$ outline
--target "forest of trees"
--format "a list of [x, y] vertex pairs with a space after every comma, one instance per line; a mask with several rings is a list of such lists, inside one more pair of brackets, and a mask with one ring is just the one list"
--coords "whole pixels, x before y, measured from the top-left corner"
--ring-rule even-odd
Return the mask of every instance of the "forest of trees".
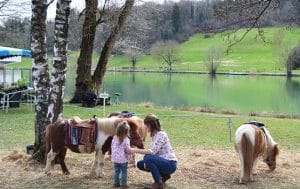
[[[159, 4], [152, 2], [147, 2], [134, 7], [127, 23], [119, 39], [115, 45], [112, 54], [118, 54], [131, 53], [133, 48], [140, 53], [149, 53], [152, 45], [159, 41], [170, 40], [174, 40], [180, 43], [186, 40], [192, 35], [198, 32], [216, 32], [217, 28], [224, 27], [226, 21], [221, 17], [218, 9], [224, 1], [219, 0], [193, 1], [182, 1], [177, 3], [171, 2], [166, 2], [163, 4]], [[7, 19], [3, 20], [0, 26], [0, 45], [7, 46], [30, 49], [30, 18], [23, 18], [18, 15], [18, 17], [11, 16]], [[260, 27], [282, 26], [295, 27], [300, 24], [300, 2], [295, 0], [288, 0], [279, 2], [278, 6], [268, 10], [260, 20]], [[83, 21], [83, 17], [77, 9], [72, 9], [70, 15], [68, 46], [68, 50], [79, 50], [80, 46]], [[96, 37], [94, 45], [94, 49], [99, 52], [109, 34], [111, 27], [109, 22], [105, 22], [97, 27]], [[54, 41], [54, 21], [48, 21], [47, 27], [48, 33], [48, 52], [52, 54]]]

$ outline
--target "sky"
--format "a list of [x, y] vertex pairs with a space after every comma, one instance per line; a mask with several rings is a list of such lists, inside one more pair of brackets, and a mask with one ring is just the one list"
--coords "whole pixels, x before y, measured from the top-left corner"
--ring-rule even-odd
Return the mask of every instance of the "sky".
[[[31, 17], [31, 0], [10, 0], [9, 3], [15, 6], [7, 6], [6, 9], [0, 9], [0, 25], [4, 19], [5, 20], [10, 16], [4, 16], [7, 12], [3, 10], [9, 10], [14, 12], [12, 15], [23, 17]], [[47, 15], [47, 19], [50, 20], [54, 20], [56, 11], [56, 4], [57, 0], [54, 0], [50, 5], [48, 8]], [[72, 0], [71, 4], [71, 8], [75, 8], [79, 10], [80, 12], [85, 6], [85, 0]], [[135, 1], [139, 3], [148, 2], [152, 1], [153, 2], [162, 3], [165, 1], [170, 1], [177, 2], [180, 0], [137, 0]], [[118, 1], [123, 3], [126, 1], [124, 0], [109, 0], [111, 1], [118, 2]], [[99, 2], [103, 1], [105, 0], [99, 0]], [[46, 0], [49, 2], [52, 0]], [[22, 4], [22, 6], [19, 5]]]
[[[54, 0], [54, 2], [49, 6], [47, 14], [48, 19], [53, 19], [55, 18], [56, 2], [58, 0]], [[79, 10], [82, 10], [85, 6], [85, 0], [72, 0], [71, 4], [71, 8], [75, 8]], [[151, 2], [151, 1], [159, 3], [162, 3], [166, 0], [137, 0], [135, 1], [144, 2]], [[167, 1], [172, 1], [176, 2], [180, 0], [169, 0]], [[112, 0], [116, 2], [120, 0]], [[122, 2], [126, 2], [123, 0], [122, 0]]]
[[[50, 19], [54, 20], [56, 11], [56, 1], [58, 0], [56, 0], [48, 7], [47, 18], [48, 19]], [[71, 4], [71, 8], [75, 8], [79, 10], [82, 10], [84, 8], [85, 4], [85, 0], [72, 0]]]

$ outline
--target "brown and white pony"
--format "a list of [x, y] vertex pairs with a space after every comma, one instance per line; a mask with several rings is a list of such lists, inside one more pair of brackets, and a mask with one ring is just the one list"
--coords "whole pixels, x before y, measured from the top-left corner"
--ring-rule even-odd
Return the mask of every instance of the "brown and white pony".
[[250, 181], [253, 181], [253, 175], [257, 174], [256, 164], [259, 156], [263, 158], [263, 162], [265, 162], [272, 171], [276, 168], [276, 157], [278, 156], [279, 152], [278, 144], [274, 141], [269, 132], [263, 125], [259, 125], [253, 122], [254, 123], [247, 123], [243, 124], [236, 130], [235, 137], [235, 148], [239, 155], [241, 168], [241, 173], [239, 183], [243, 184]]
[[[118, 121], [122, 120], [128, 122], [128, 123], [130, 127], [130, 145], [133, 146], [140, 148], [144, 148], [144, 142], [147, 134], [147, 130], [146, 130], [142, 119], [136, 116], [133, 116], [129, 118], [126, 118], [118, 116], [111, 116], [113, 117], [99, 119], [99, 118], [96, 119], [97, 123], [100, 127], [98, 127], [100, 131], [104, 131], [102, 132], [98, 132], [99, 138], [98, 136], [99, 142], [97, 140], [98, 148], [103, 150], [101, 152], [96, 150], [95, 159], [94, 163], [92, 167], [92, 175], [96, 175], [100, 177], [104, 177], [104, 173], [103, 169], [104, 163], [104, 157], [105, 153], [109, 151], [111, 148], [112, 136], [116, 134], [116, 129], [112, 129], [112, 127], [108, 126], [105, 124], [106, 120], [110, 119]], [[99, 172], [97, 172], [98, 168], [99, 166]], [[109, 148], [106, 147], [108, 146]], [[134, 160], [134, 155], [133, 158]]]
[[[148, 132], [148, 130], [145, 125], [143, 120], [140, 117], [133, 115], [130, 113], [126, 111], [126, 113], [113, 112], [108, 115], [108, 117], [116, 117], [121, 118], [126, 120], [127, 119], [135, 121], [137, 123], [138, 127], [137, 131], [143, 142], [144, 143], [145, 143]], [[133, 164], [135, 167], [136, 165], [135, 155], [133, 152], [131, 160], [129, 163]], [[132, 144], [131, 144], [132, 147], [138, 147]], [[109, 153], [110, 154], [111, 154], [110, 150]]]
[[[119, 124], [128, 124], [130, 128], [130, 143], [140, 148], [144, 148], [142, 139], [140, 136], [138, 129], [140, 127], [138, 122], [132, 119], [124, 119], [116, 117], [112, 117], [110, 118], [93, 118], [86, 120], [81, 120], [77, 117], [75, 122], [84, 122], [89, 124], [93, 124], [97, 127], [96, 132], [95, 144], [92, 151], [95, 151], [95, 159], [92, 168], [91, 172], [91, 176], [100, 177], [104, 176], [103, 168], [104, 164], [104, 155], [111, 147], [112, 136], [116, 134], [116, 129]], [[47, 156], [45, 172], [49, 176], [51, 173], [51, 165], [53, 165], [54, 159], [58, 160], [61, 166], [62, 170], [64, 174], [70, 174], [66, 166], [64, 161], [67, 149], [69, 149], [74, 152], [81, 153], [91, 153], [91, 151], [87, 151], [85, 146], [79, 145], [66, 144], [66, 128], [70, 122], [70, 120], [61, 120], [47, 126], [45, 131], [46, 149], [46, 158]]]

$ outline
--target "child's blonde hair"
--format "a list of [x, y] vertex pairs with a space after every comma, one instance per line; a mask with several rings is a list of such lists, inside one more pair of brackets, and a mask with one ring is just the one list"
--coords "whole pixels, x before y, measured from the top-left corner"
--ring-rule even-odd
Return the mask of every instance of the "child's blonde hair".
[[120, 145], [122, 142], [123, 144], [124, 138], [125, 138], [129, 136], [129, 132], [130, 128], [127, 122], [125, 121], [123, 121], [119, 123], [117, 127], [116, 134], [119, 140]]

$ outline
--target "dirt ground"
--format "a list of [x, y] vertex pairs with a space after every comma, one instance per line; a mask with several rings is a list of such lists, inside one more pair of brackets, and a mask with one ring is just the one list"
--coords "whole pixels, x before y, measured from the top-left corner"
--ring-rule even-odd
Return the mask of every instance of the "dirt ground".
[[[270, 173], [267, 167], [261, 160], [258, 164], [258, 169], [259, 173], [255, 177], [255, 181], [242, 186], [238, 184], [240, 171], [239, 168], [239, 160], [237, 154], [232, 150], [196, 149], [174, 149], [179, 160], [178, 169], [167, 183], [167, 189], [183, 189], [214, 188], [300, 188], [300, 152], [285, 151], [281, 150], [276, 170]], [[79, 188], [97, 188], [99, 189], [112, 188], [112, 178], [113, 172], [112, 165], [107, 157], [105, 161], [105, 170], [106, 176], [103, 178], [94, 178], [88, 175], [94, 158], [94, 154], [89, 154], [81, 155], [70, 152], [67, 153], [66, 162], [71, 175], [63, 175], [59, 165], [55, 165], [51, 176], [46, 176], [43, 171], [44, 166], [29, 160], [29, 156], [23, 151], [19, 150], [5, 153], [0, 150], [0, 188], [11, 188], [16, 189], [23, 188], [70, 188], [74, 189]], [[135, 189], [142, 188], [152, 182], [151, 174], [140, 171], [131, 165], [128, 171], [128, 183], [129, 187]], [[137, 159], [143, 158], [139, 154]]]

